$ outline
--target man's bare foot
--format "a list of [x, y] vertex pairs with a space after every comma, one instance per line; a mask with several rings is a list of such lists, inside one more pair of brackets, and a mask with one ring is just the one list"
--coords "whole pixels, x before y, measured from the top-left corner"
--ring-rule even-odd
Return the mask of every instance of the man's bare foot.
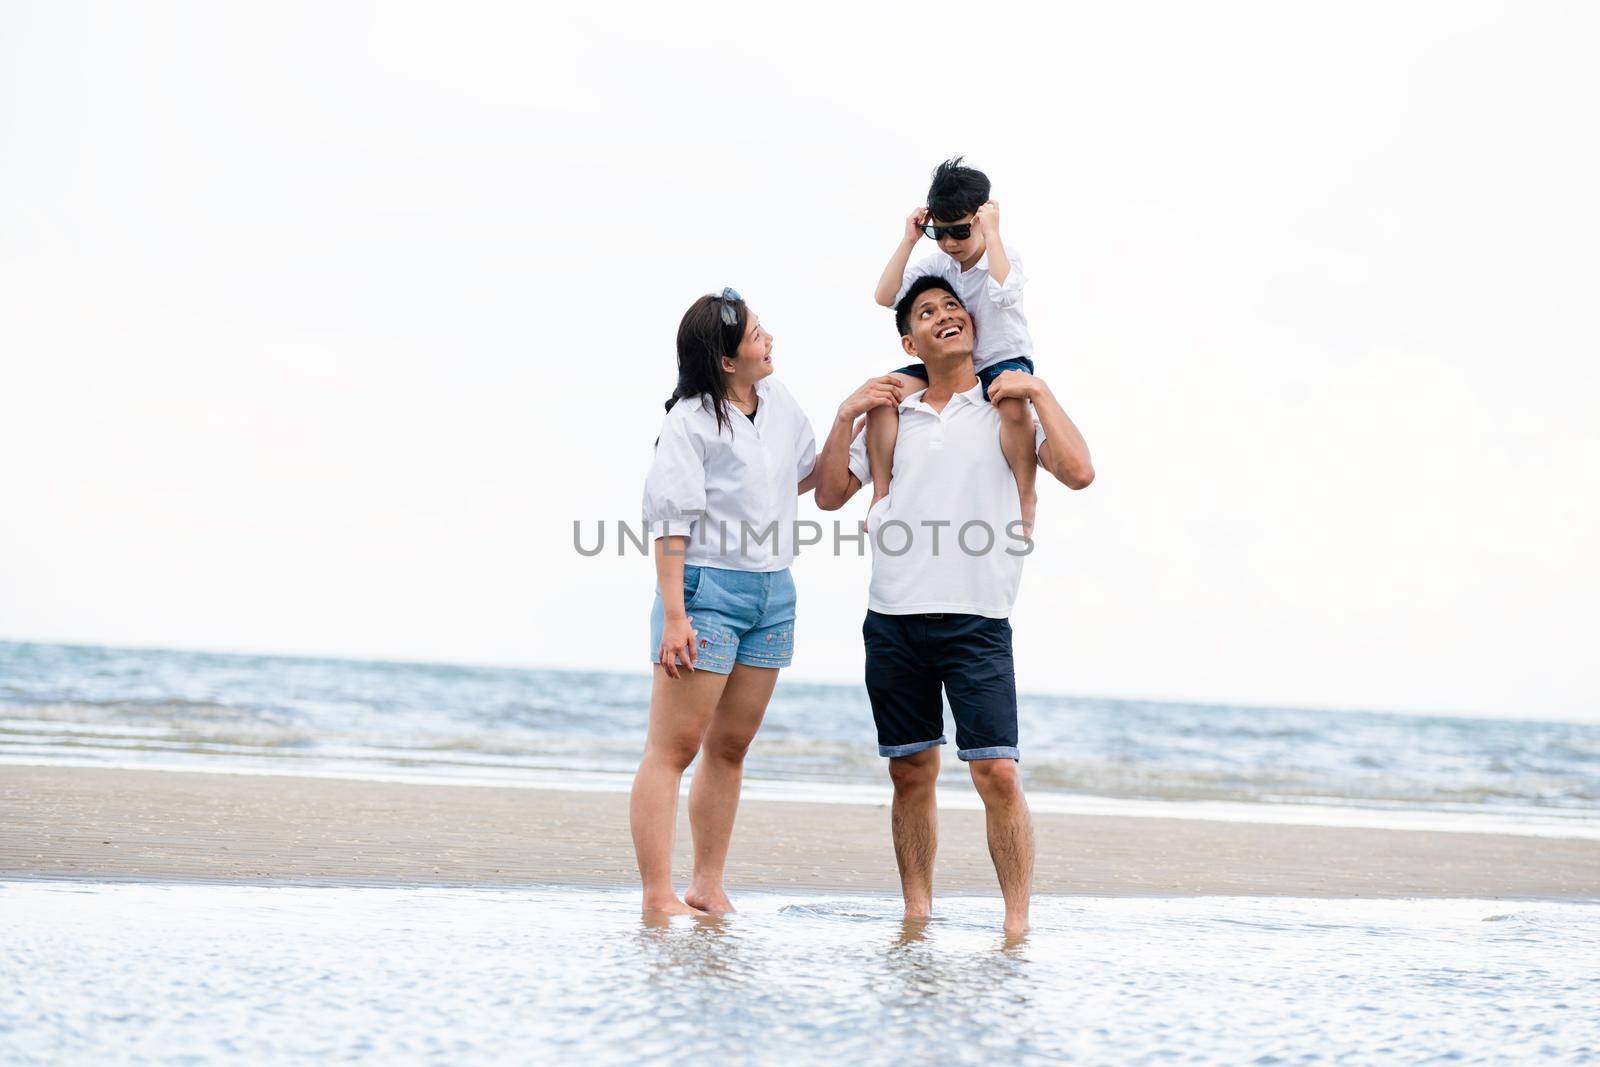
[[687, 904], [707, 914], [718, 915], [734, 913], [736, 910], [723, 890], [719, 887], [703, 891], [697, 887], [692, 887], [684, 895], [684, 899]]
[[1030, 928], [1027, 917], [1015, 918], [1008, 917], [1004, 923], [1003, 932], [1006, 943], [1008, 947], [1014, 944], [1019, 943], [1025, 938]]
[[928, 935], [929, 918], [925, 915], [915, 916], [907, 915], [903, 917], [900, 932], [897, 943], [903, 945], [926, 940]]
[[642, 910], [646, 916], [663, 916], [686, 915], [693, 916], [704, 915], [705, 912], [680, 900], [675, 896], [663, 899], [653, 898], [648, 897], [644, 899]]

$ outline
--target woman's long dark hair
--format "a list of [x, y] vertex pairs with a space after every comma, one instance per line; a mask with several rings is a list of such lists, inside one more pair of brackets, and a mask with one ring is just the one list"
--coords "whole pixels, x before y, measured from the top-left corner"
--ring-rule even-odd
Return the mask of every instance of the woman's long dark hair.
[[[712, 404], [719, 432], [727, 425], [731, 429], [726, 408], [727, 384], [722, 362], [724, 358], [734, 360], [748, 322], [748, 309], [744, 300], [707, 295], [696, 300], [682, 318], [677, 335], [678, 380], [672, 395], [664, 405], [669, 411], [681, 397], [708, 397]], [[721, 317], [724, 305], [734, 309], [736, 320], [733, 325], [726, 324]]]

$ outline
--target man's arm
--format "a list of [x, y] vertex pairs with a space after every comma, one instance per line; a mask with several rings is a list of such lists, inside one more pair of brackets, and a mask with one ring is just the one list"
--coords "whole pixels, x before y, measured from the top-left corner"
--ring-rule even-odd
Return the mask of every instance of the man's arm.
[[1019, 371], [1005, 371], [990, 384], [989, 395], [991, 403], [1013, 396], [1022, 397], [1033, 404], [1045, 437], [1039, 448], [1038, 460], [1058, 481], [1074, 490], [1086, 488], [1094, 479], [1095, 474], [1086, 442], [1042, 378]]
[[906, 219], [906, 228], [901, 242], [889, 260], [879, 280], [875, 293], [875, 301], [883, 307], [893, 307], [902, 284], [910, 256], [917, 242], [923, 235], [921, 227], [926, 218], [926, 208], [919, 208]]
[[816, 481], [814, 496], [817, 506], [823, 510], [838, 510], [861, 488], [862, 482], [849, 468], [849, 454], [856, 431], [856, 420], [870, 410], [883, 405], [897, 405], [901, 398], [899, 384], [892, 374], [868, 380], [841, 404], [817, 460], [814, 472]]

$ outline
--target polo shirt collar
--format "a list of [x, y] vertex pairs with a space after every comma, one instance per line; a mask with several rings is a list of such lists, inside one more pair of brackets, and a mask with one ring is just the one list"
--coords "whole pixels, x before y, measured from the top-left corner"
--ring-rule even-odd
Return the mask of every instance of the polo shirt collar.
[[[974, 406], [983, 407], [986, 403], [982, 395], [982, 384], [981, 379], [969, 390], [952, 394], [951, 401], [962, 400]], [[907, 396], [899, 403], [899, 411], [912, 410], [923, 405], [923, 397], [927, 389], [925, 388]]]

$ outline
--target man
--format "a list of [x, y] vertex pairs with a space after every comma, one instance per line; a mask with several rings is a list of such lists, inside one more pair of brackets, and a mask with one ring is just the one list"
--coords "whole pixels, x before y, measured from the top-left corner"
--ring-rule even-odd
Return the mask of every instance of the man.
[[1005, 902], [1005, 932], [1013, 937], [1027, 930], [1034, 852], [1032, 826], [1018, 771], [1017, 705], [1009, 620], [1026, 552], [1017, 486], [999, 442], [998, 401], [1017, 396], [1031, 403], [1036, 413], [1035, 448], [1038, 463], [1069, 488], [1084, 489], [1095, 476], [1085, 441], [1041, 378], [1009, 370], [992, 382], [986, 403], [973, 367], [974, 324], [959, 297], [937, 276], [915, 281], [895, 307], [903, 351], [928, 367], [927, 389], [903, 397], [893, 377], [870, 379], [842, 403], [817, 463], [816, 502], [827, 511], [839, 508], [870, 479], [864, 436], [852, 436], [856, 419], [878, 406], [897, 405], [900, 423], [893, 453], [893, 491], [868, 511], [874, 549], [868, 612], [864, 627], [867, 683], [882, 755], [887, 757], [894, 790], [892, 831], [908, 920], [931, 915], [932, 871], [937, 839], [936, 783], [944, 740], [941, 686], [954, 714], [959, 758], [966, 762], [986, 810], [988, 842]]

